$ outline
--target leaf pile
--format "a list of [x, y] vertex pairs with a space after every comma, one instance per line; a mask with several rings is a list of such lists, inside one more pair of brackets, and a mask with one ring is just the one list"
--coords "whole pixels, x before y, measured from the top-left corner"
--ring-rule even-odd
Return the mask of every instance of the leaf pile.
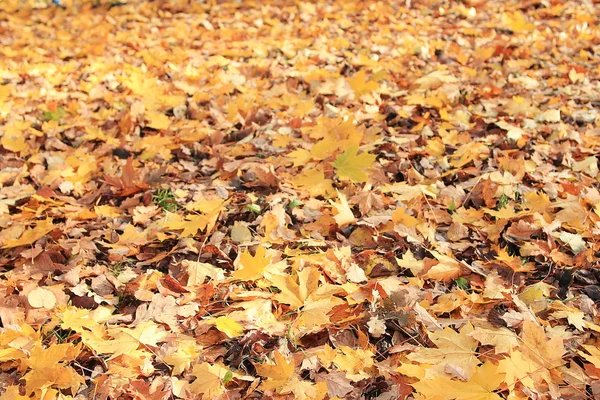
[[137, 1], [110, 7], [70, 1], [64, 9], [26, 1], [3, 0], [0, 21], [0, 399], [336, 399], [454, 399], [595, 398], [600, 396], [599, 257], [600, 253], [599, 126], [600, 31], [598, 13], [591, 2], [558, 0], [357, 2]]

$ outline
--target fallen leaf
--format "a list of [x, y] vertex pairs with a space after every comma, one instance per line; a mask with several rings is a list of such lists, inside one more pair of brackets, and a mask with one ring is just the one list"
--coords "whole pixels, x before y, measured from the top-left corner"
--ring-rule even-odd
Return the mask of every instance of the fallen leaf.
[[265, 269], [271, 262], [271, 257], [266, 256], [266, 249], [262, 246], [259, 245], [254, 256], [251, 255], [247, 250], [240, 254], [239, 259], [239, 264], [240, 268], [233, 272], [232, 275], [234, 278], [246, 281], [251, 280], [256, 280], [261, 278]]
[[28, 293], [27, 299], [30, 305], [35, 308], [42, 308], [51, 309], [55, 307], [56, 303], [56, 298], [54, 294], [50, 291], [46, 289], [42, 288], [37, 288]]
[[342, 180], [346, 179], [356, 183], [365, 182], [368, 180], [368, 175], [366, 171], [372, 165], [377, 156], [366, 153], [358, 154], [358, 147], [354, 146], [350, 146], [340, 155], [336, 159], [332, 165], [336, 168], [337, 175]]

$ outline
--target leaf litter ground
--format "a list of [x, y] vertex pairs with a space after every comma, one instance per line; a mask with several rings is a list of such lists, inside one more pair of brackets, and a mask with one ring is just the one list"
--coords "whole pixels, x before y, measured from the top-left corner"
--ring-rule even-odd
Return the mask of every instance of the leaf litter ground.
[[598, 189], [600, 36], [597, 5], [590, 1], [344, 2], [133, 2], [118, 5], [66, 4], [64, 9], [20, 1], [1, 1], [0, 172], [0, 399], [294, 399], [452, 399], [597, 398], [600, 394], [599, 302], [600, 194]]

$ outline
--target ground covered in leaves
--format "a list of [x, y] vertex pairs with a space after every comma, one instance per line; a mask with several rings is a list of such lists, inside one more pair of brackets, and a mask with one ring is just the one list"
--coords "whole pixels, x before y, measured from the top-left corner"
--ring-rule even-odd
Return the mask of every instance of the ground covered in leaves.
[[57, 399], [451, 399], [599, 398], [600, 386], [599, 278], [600, 196], [598, 181], [600, 42], [598, 8], [590, 1], [535, 0], [441, 2], [433, 1], [228, 2], [133, 1], [124, 5], [65, 4], [66, 9], [14, 0], [2, 0], [0, 18], [0, 399]]

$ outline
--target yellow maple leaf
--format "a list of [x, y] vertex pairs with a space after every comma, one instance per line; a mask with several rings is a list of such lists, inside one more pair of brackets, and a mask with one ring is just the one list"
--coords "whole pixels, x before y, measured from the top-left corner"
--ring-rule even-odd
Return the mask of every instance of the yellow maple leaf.
[[26, 359], [29, 353], [29, 349], [39, 342], [41, 335], [38, 331], [34, 330], [30, 325], [23, 323], [17, 328], [20, 330], [10, 329], [5, 329], [0, 335], [0, 362]]
[[403, 255], [401, 259], [397, 258], [396, 257], [396, 261], [400, 267], [404, 268], [409, 269], [414, 276], [416, 276], [424, 269], [425, 265], [423, 260], [417, 260], [414, 255], [409, 248]]
[[456, 77], [451, 74], [451, 72], [444, 69], [440, 70], [436, 70], [415, 80], [415, 83], [419, 85], [420, 89], [425, 89], [427, 90], [438, 87], [444, 84], [455, 83], [459, 81]]
[[121, 215], [121, 211], [119, 208], [107, 205], [102, 205], [100, 206], [95, 206], [94, 209], [94, 213], [95, 213], [99, 216], [107, 218], [113, 218], [117, 217]]
[[90, 332], [83, 332], [82, 337], [84, 343], [95, 351], [100, 354], [112, 354], [111, 359], [123, 354], [132, 355], [142, 344], [145, 348], [148, 346], [157, 347], [158, 343], [164, 341], [168, 334], [164, 328], [151, 321], [146, 321], [136, 326], [134, 329], [121, 327], [108, 329], [108, 333], [113, 339], [105, 339], [102, 334], [103, 332], [97, 329]]
[[19, 388], [19, 386], [8, 386], [0, 396], [0, 400], [30, 400], [29, 396], [20, 395]]
[[164, 341], [168, 334], [163, 327], [151, 321], [147, 321], [137, 325], [134, 329], [126, 328], [116, 328], [119, 333], [118, 338], [125, 341], [130, 341], [134, 343], [140, 343], [144, 345], [156, 347], [158, 343]]
[[523, 203], [523, 207], [533, 212], [537, 212], [542, 213], [546, 211], [550, 206], [551, 202], [547, 194], [540, 192], [529, 192], [524, 194], [525, 201]]
[[522, 13], [517, 11], [518, 12], [504, 14], [503, 16], [505, 22], [513, 32], [517, 33], [526, 32], [530, 32], [535, 29], [535, 25], [533, 23], [529, 23], [526, 18]]
[[481, 328], [477, 327], [472, 333], [468, 334], [484, 345], [490, 345], [494, 347], [495, 354], [505, 353], [508, 354], [512, 350], [519, 346], [519, 342], [515, 333], [508, 329], [504, 328]]
[[61, 322], [61, 328], [67, 330], [72, 330], [78, 333], [82, 333], [85, 329], [91, 329], [96, 326], [98, 326], [98, 322], [90, 316], [89, 310], [74, 308], [76, 307], [67, 307], [57, 314]]
[[300, 314], [294, 322], [294, 333], [302, 335], [314, 332], [331, 323], [328, 314], [334, 307], [345, 303], [343, 300], [337, 297], [333, 296], [315, 301], [311, 300], [307, 300], [304, 305]]
[[225, 316], [221, 316], [211, 321], [207, 321], [210, 323], [214, 323], [217, 329], [226, 334], [230, 338], [236, 337], [242, 335], [245, 329], [237, 322], [231, 318]]
[[484, 159], [488, 157], [490, 152], [489, 148], [484, 143], [472, 141], [460, 146], [457, 151], [452, 154], [451, 157], [450, 165], [456, 168], [460, 168], [472, 161], [478, 159]]
[[146, 96], [153, 93], [158, 91], [159, 87], [158, 88], [157, 78], [148, 76], [140, 71], [132, 71], [130, 77], [120, 77], [121, 82], [126, 86], [136, 95], [142, 96]]
[[338, 195], [340, 202], [338, 203], [330, 200], [330, 203], [337, 212], [334, 218], [337, 224], [341, 227], [354, 223], [356, 219], [347, 201], [346, 196], [342, 193], [338, 192]]
[[176, 340], [175, 344], [174, 351], [161, 358], [162, 360], [173, 367], [172, 375], [178, 375], [188, 368], [190, 367], [192, 361], [196, 359], [199, 355], [200, 347], [196, 342], [194, 338], [182, 335], [179, 335]]
[[325, 175], [322, 166], [318, 165], [318, 166], [311, 168], [310, 167], [306, 168], [297, 176], [292, 181], [293, 185], [297, 187], [308, 191], [309, 195], [314, 197], [321, 196], [328, 198], [335, 192], [333, 185], [333, 181], [325, 178]]
[[518, 382], [529, 388], [534, 388], [534, 380], [537, 376], [533, 375], [536, 373], [543, 372], [539, 365], [531, 360], [531, 359], [518, 350], [510, 352], [510, 357], [505, 358], [500, 361], [498, 367], [497, 373], [504, 374], [504, 381], [509, 387], [513, 387]]
[[308, 267], [297, 272], [298, 283], [296, 283], [296, 278], [290, 275], [283, 276], [281, 275], [271, 275], [269, 280], [282, 292], [275, 294], [275, 299], [281, 303], [288, 304], [293, 308], [297, 308], [303, 306], [307, 298], [317, 289], [321, 275], [320, 271], [314, 267]]
[[274, 364], [254, 364], [257, 374], [267, 379], [261, 383], [261, 388], [265, 390], [281, 389], [294, 375], [294, 371], [295, 369], [293, 360], [288, 362], [288, 361], [277, 349], [274, 353]]
[[374, 365], [373, 357], [376, 355], [372, 351], [361, 349], [353, 349], [347, 346], [340, 346], [339, 348], [341, 352], [335, 356], [333, 362], [339, 370], [355, 375], [360, 373]]
[[320, 399], [324, 398], [327, 393], [327, 383], [323, 381], [322, 382], [314, 383], [307, 381], [300, 380], [297, 376], [295, 376], [282, 387], [280, 393], [282, 394], [293, 393], [295, 399], [302, 400], [307, 400]]
[[303, 117], [314, 109], [315, 105], [315, 103], [314, 99], [309, 99], [302, 101], [298, 101], [294, 103], [295, 107], [291, 114], [297, 117]]
[[338, 350], [333, 348], [327, 344], [325, 344], [322, 349], [321, 349], [317, 352], [317, 356], [322, 365], [326, 368], [329, 369], [335, 358], [338, 353]]
[[30, 352], [29, 357], [26, 363], [30, 370], [23, 378], [26, 383], [26, 391], [28, 394], [35, 393], [41, 394], [43, 390], [52, 387], [63, 389], [70, 389], [72, 394], [75, 395], [80, 385], [85, 382], [84, 378], [76, 373], [75, 369], [65, 364], [75, 359], [80, 354], [82, 346], [80, 344], [76, 346], [70, 343], [53, 344], [47, 348], [43, 348], [40, 344], [36, 344]]
[[266, 255], [266, 249], [262, 246], [258, 246], [254, 257], [247, 250], [242, 253], [239, 258], [239, 265], [242, 267], [232, 273], [233, 277], [244, 281], [255, 280], [262, 278], [265, 267], [269, 265], [271, 261], [271, 257]]
[[29, 149], [29, 146], [25, 140], [25, 136], [24, 133], [18, 132], [14, 132], [10, 133], [5, 133], [0, 140], [0, 144], [7, 150], [15, 153], [19, 153], [24, 152]]
[[408, 355], [409, 360], [423, 364], [439, 365], [445, 368], [448, 363], [455, 368], [461, 370], [464, 375], [468, 378], [472, 376], [479, 362], [474, 352], [478, 346], [477, 341], [469, 335], [473, 330], [472, 324], [468, 323], [457, 332], [450, 328], [446, 328], [442, 331], [433, 332], [429, 334], [430, 339], [438, 348], [419, 348], [414, 352]]
[[423, 276], [424, 279], [439, 280], [444, 280], [446, 281], [457, 278], [460, 274], [462, 268], [460, 263], [451, 257], [433, 250], [430, 250], [430, 253], [440, 262], [432, 267]]
[[392, 215], [392, 220], [395, 224], [399, 224], [408, 227], [416, 226], [420, 223], [418, 219], [406, 213], [406, 209], [403, 207], [398, 207]]
[[184, 217], [177, 214], [167, 213], [166, 220], [163, 222], [162, 227], [167, 230], [182, 230], [179, 236], [180, 238], [191, 237], [195, 236], [199, 231], [203, 231], [208, 227], [209, 220], [206, 215], [198, 214], [191, 214]]
[[523, 343], [520, 347], [522, 352], [528, 355], [531, 360], [548, 369], [556, 368], [564, 364], [563, 356], [566, 352], [563, 342], [562, 337], [554, 337], [549, 339], [546, 334], [543, 327], [530, 320], [526, 320], [523, 324], [523, 329], [521, 335]]
[[583, 348], [588, 352], [586, 353], [581, 351], [577, 352], [584, 358], [591, 363], [597, 368], [600, 368], [600, 350], [598, 347], [589, 345], [583, 345]]
[[300, 148], [295, 150], [288, 153], [287, 156], [289, 158], [293, 161], [293, 166], [296, 167], [302, 166], [309, 162], [311, 158], [311, 155], [309, 151], [305, 149]]
[[218, 198], [210, 199], [203, 199], [199, 202], [191, 203], [186, 205], [186, 209], [192, 211], [200, 211], [203, 215], [206, 221], [206, 226], [202, 229], [208, 232], [212, 231], [218, 219], [221, 214], [221, 212], [225, 210], [227, 205], [231, 201]]
[[[173, 137], [169, 136], [162, 136], [159, 134], [154, 135], [146, 135], [135, 143], [135, 149], [138, 151], [143, 149], [143, 153], [138, 157], [143, 160], [154, 158], [156, 154], [160, 155], [164, 159], [169, 161], [172, 157], [171, 150], [178, 146], [173, 144]], [[164, 119], [157, 125], [164, 129]], [[165, 115], [164, 117], [168, 119]]]
[[170, 118], [161, 113], [152, 111], [146, 112], [148, 121], [147, 126], [154, 129], [161, 130], [165, 130], [169, 128], [171, 124]]
[[197, 261], [183, 260], [182, 265], [187, 271], [188, 275], [187, 286], [194, 286], [203, 284], [207, 277], [212, 281], [218, 282], [225, 279], [225, 275], [223, 270], [206, 263], [198, 262]]
[[51, 231], [57, 227], [52, 223], [52, 219], [48, 218], [38, 222], [35, 228], [29, 229], [22, 234], [19, 239], [12, 239], [4, 241], [3, 249], [16, 247], [21, 246], [29, 245], [33, 243], [44, 236]]
[[329, 135], [328, 136], [319, 141], [313, 145], [310, 151], [310, 158], [317, 160], [323, 160], [328, 158], [334, 155], [337, 150], [344, 144], [344, 141], [337, 137]]
[[357, 96], [361, 96], [369, 93], [379, 88], [379, 84], [374, 81], [367, 80], [366, 73], [365, 69], [362, 69], [348, 79], [348, 83]]
[[367, 153], [358, 154], [358, 147], [354, 145], [349, 147], [340, 155], [336, 159], [332, 164], [335, 168], [339, 179], [345, 180], [343, 179], [349, 180], [354, 183], [366, 182], [368, 179], [368, 175], [366, 171], [373, 163], [376, 159], [375, 155]]
[[490, 362], [487, 362], [479, 367], [468, 381], [462, 381], [452, 380], [442, 376], [437, 376], [433, 379], [424, 379], [412, 384], [416, 391], [427, 399], [467, 400], [501, 400], [502, 398], [494, 391], [500, 386], [503, 376], [497, 372], [497, 367]]
[[586, 326], [585, 316], [584, 312], [576, 308], [570, 307], [561, 302], [555, 302], [551, 305], [553, 309], [558, 310], [551, 314], [551, 317], [557, 319], [566, 318], [569, 324], [575, 326], [579, 331], [583, 331]]
[[227, 375], [232, 373], [229, 370], [219, 365], [212, 365], [205, 362], [194, 366], [191, 374], [196, 377], [196, 380], [190, 384], [189, 389], [195, 394], [201, 394], [203, 399], [212, 399], [225, 392], [224, 391], [223, 381]]

